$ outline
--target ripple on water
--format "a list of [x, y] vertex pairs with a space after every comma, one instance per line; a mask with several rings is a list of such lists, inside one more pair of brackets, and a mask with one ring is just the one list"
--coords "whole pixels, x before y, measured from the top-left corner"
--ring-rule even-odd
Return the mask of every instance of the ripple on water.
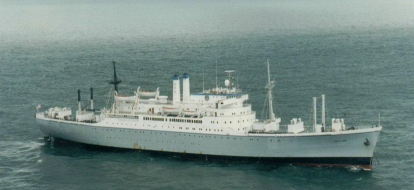
[[1, 162], [0, 169], [0, 183], [3, 188], [9, 188], [14, 189], [19, 188], [30, 187], [32, 186], [31, 181], [36, 177], [38, 160], [40, 159], [41, 153], [40, 149], [43, 143], [31, 141], [27, 142], [7, 141], [3, 141], [0, 145], [0, 158]]
[[355, 166], [350, 166], [352, 167], [347, 167], [347, 169], [351, 172], [359, 172], [363, 171], [363, 168]]

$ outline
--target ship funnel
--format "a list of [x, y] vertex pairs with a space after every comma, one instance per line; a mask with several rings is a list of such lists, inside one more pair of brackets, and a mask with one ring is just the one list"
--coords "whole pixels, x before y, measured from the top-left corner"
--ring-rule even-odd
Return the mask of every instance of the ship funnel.
[[185, 73], [183, 75], [183, 102], [185, 102], [189, 101], [190, 95], [190, 81], [189, 76], [190, 78], [189, 74]]
[[79, 88], [77, 92], [78, 92], [78, 102], [82, 101], [81, 100], [81, 97], [80, 92], [81, 92]]
[[174, 75], [173, 80], [173, 104], [180, 104], [181, 100], [181, 93], [179, 77], [178, 75]]
[[93, 88], [91, 86], [90, 90], [91, 92], [90, 97], [91, 101], [90, 99], [91, 103], [90, 109], [93, 110], [94, 108], [93, 92]]
[[80, 115], [81, 111], [81, 95], [80, 94], [81, 92], [79, 88], [77, 92], [78, 92], [78, 112]]

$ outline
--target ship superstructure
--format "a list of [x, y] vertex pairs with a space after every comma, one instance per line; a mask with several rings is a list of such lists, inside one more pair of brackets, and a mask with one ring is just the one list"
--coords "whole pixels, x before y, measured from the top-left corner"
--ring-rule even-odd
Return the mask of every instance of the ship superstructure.
[[186, 157], [199, 157], [207, 159], [236, 159], [249, 160], [256, 159], [273, 162], [302, 164], [358, 166], [367, 169], [371, 169], [374, 150], [381, 130], [381, 126], [358, 129], [354, 128], [346, 129], [343, 119], [332, 119], [331, 127], [325, 126], [325, 96], [321, 95], [322, 103], [321, 124], [317, 124], [316, 98], [314, 97], [313, 126], [305, 126], [301, 118], [293, 118], [288, 126], [280, 126], [281, 119], [274, 114], [272, 92], [275, 83], [271, 79], [269, 61], [267, 61], [268, 83], [265, 87], [267, 91], [267, 119], [260, 121], [256, 118], [256, 114], [247, 102], [249, 98], [248, 94], [244, 94], [234, 83], [233, 70], [227, 71], [228, 76], [223, 87], [217, 87], [197, 93], [190, 93], [190, 75], [186, 73], [182, 75], [182, 91], [180, 78], [177, 74], [173, 76], [173, 94], [171, 99], [160, 94], [159, 87], [154, 91], [147, 91], [138, 87], [133, 95], [119, 95], [118, 85], [121, 81], [117, 77], [114, 64], [114, 78], [111, 83], [114, 87], [113, 105], [109, 108], [104, 108], [98, 111], [93, 108], [93, 91], [91, 87], [91, 102], [90, 109], [82, 109], [80, 91], [78, 91], [78, 108], [73, 118], [71, 108], [51, 108], [44, 112], [37, 112], [36, 117], [42, 132], [48, 136], [89, 144], [112, 147], [127, 148], [144, 150], [175, 154]]

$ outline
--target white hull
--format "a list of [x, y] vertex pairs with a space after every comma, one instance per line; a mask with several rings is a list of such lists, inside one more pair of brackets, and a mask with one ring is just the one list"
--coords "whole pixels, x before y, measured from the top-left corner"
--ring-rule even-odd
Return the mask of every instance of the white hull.
[[[372, 128], [349, 131], [333, 132], [328, 132], [321, 134], [310, 133], [294, 134], [264, 134], [230, 135], [166, 131], [134, 128], [108, 127], [99, 126], [99, 124], [77, 123], [68, 121], [49, 119], [44, 119], [37, 119], [41, 130], [45, 135], [81, 143], [110, 147], [146, 150], [165, 152], [212, 156], [222, 156], [252, 158], [289, 158], [302, 160], [305, 159], [305, 164], [352, 165], [360, 166], [366, 169], [371, 169], [371, 161], [381, 128]], [[365, 146], [364, 142], [368, 139], [370, 144]], [[311, 158], [320, 158], [315, 160]]]

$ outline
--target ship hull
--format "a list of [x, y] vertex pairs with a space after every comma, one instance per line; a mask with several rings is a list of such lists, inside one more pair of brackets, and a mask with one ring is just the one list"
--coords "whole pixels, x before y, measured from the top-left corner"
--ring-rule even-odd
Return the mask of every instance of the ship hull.
[[[270, 135], [255, 135], [241, 136], [165, 131], [142, 129], [97, 126], [96, 124], [74, 123], [45, 119], [37, 119], [40, 129], [46, 136], [50, 136], [61, 139], [93, 145], [111, 147], [142, 150], [161, 155], [167, 155], [190, 159], [200, 159], [212, 161], [226, 161], [230, 160], [247, 161], [256, 161], [279, 164], [280, 163], [287, 163], [304, 165], [349, 166], [354, 166], [369, 170], [372, 168], [372, 160], [373, 154], [379, 135], [379, 131], [372, 131], [356, 132], [347, 134], [327, 135], [302, 135], [296, 136]], [[365, 143], [368, 139], [369, 144]]]

